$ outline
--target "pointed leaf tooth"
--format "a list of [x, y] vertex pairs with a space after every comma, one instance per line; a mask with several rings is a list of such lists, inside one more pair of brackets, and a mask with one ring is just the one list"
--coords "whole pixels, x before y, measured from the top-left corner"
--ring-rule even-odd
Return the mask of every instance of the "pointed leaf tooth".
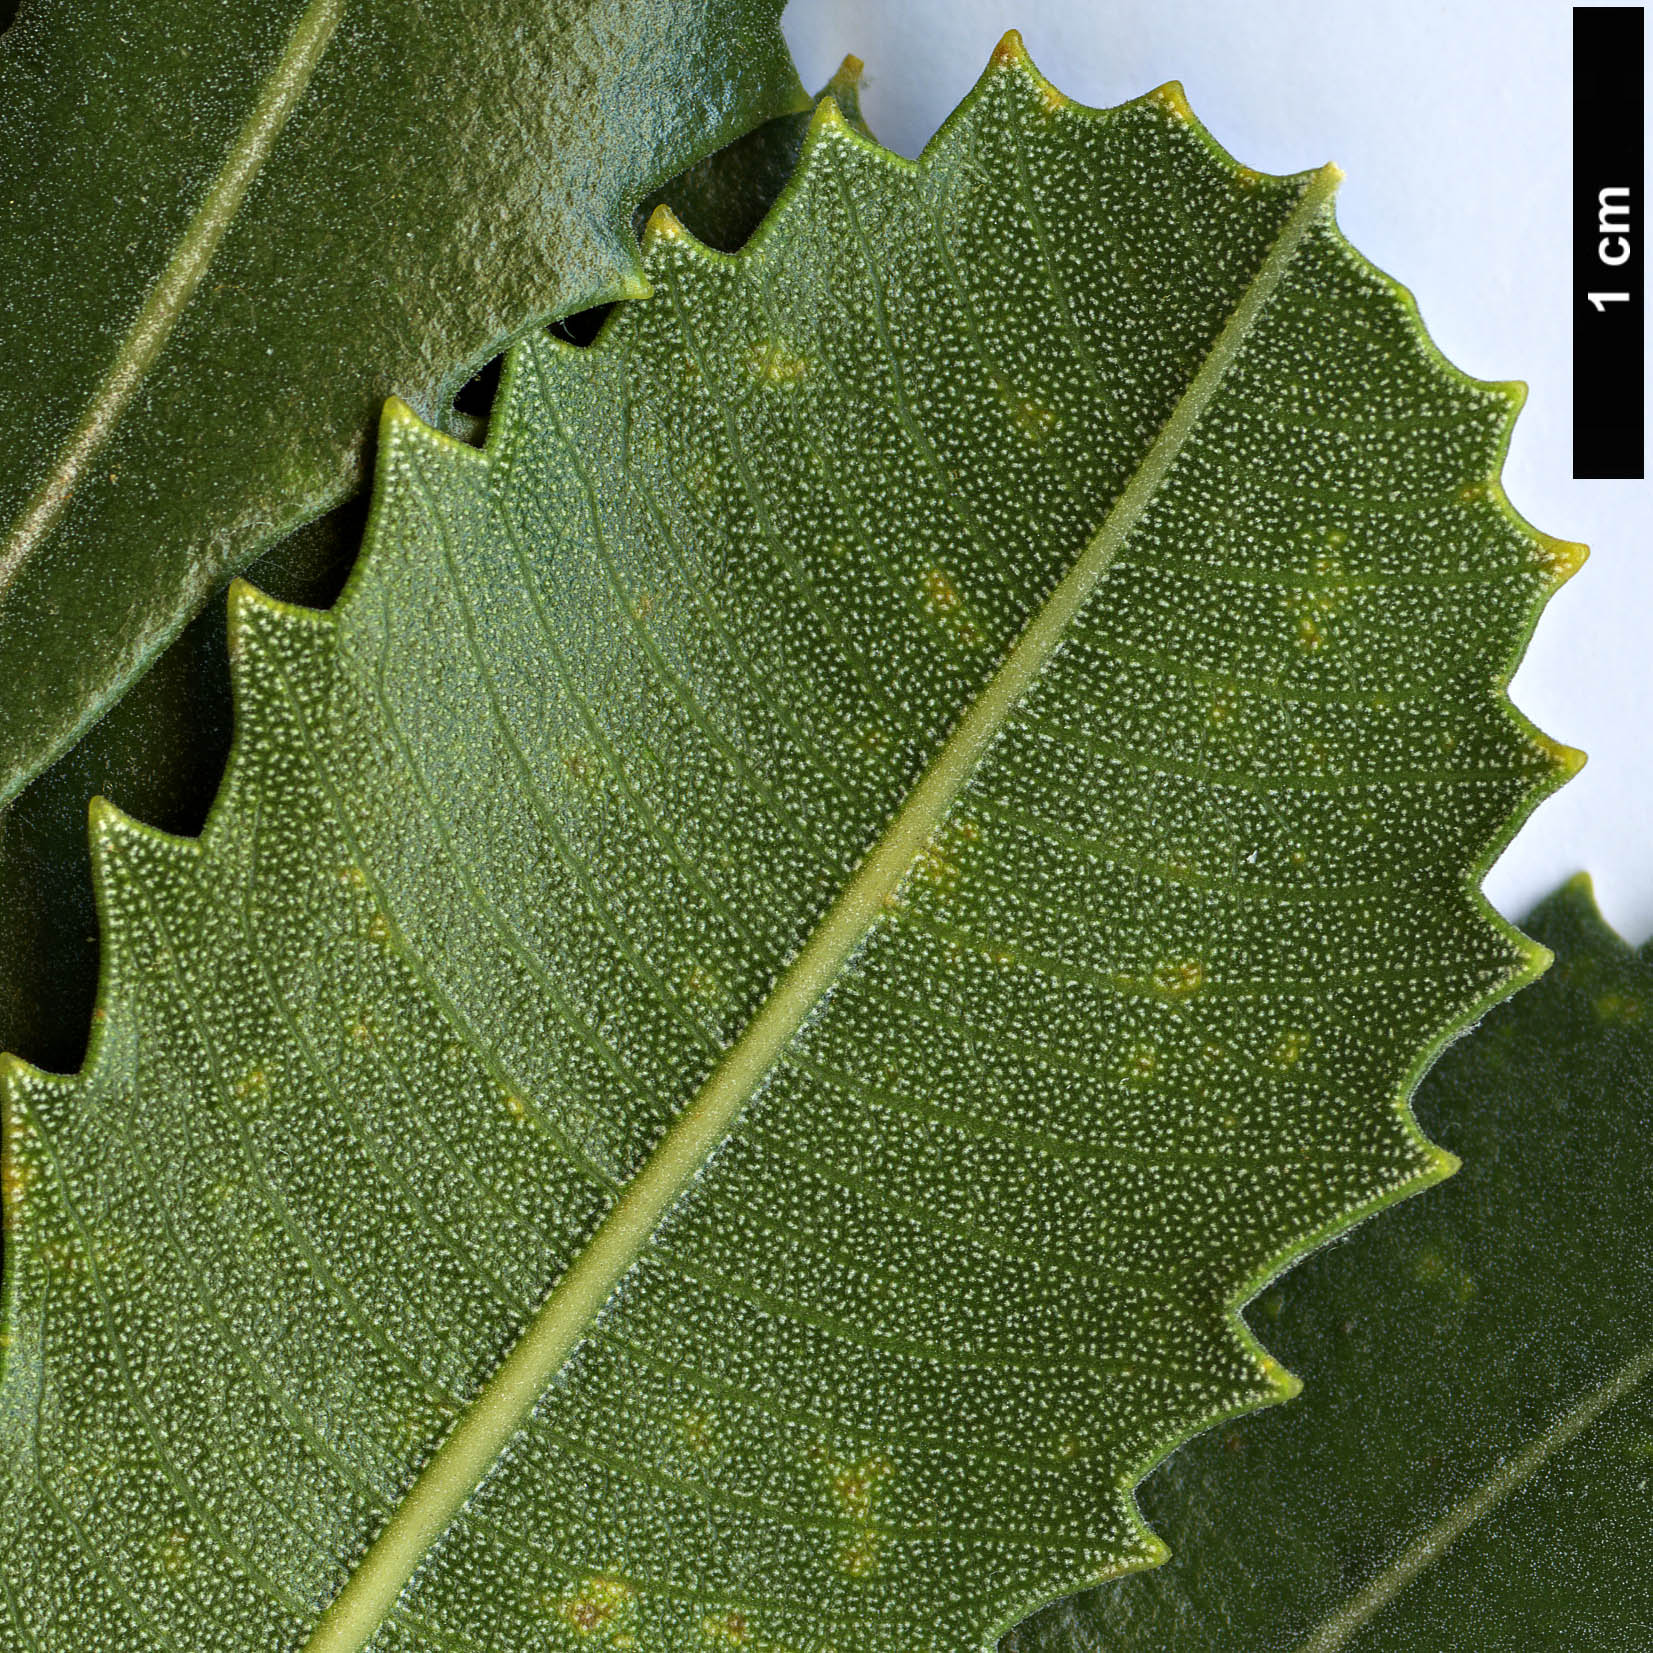
[[1583, 543], [1565, 541], [1546, 534], [1535, 532], [1533, 538], [1536, 559], [1550, 582], [1552, 589], [1557, 589], [1573, 577], [1589, 557], [1589, 547]]
[[661, 202], [653, 209], [645, 225], [642, 248], [645, 260], [664, 246], [693, 238], [668, 204]]
[[1186, 96], [1182, 83], [1174, 79], [1165, 82], [1144, 95], [1146, 100], [1178, 121], [1190, 125], [1199, 124]]
[[1019, 30], [1012, 28], [1006, 31], [993, 50], [990, 59], [990, 68], [1018, 68], [1027, 66], [1029, 62], [1028, 55]]
[[812, 113], [808, 131], [808, 141], [815, 142], [828, 133], [846, 133], [851, 130], [835, 96], [827, 93], [818, 100]]

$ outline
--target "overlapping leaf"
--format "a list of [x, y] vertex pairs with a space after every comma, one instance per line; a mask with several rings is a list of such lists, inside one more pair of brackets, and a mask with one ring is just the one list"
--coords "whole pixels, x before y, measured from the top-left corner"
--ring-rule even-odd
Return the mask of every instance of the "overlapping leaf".
[[778, 29], [779, 0], [586, 0], [422, 6], [399, 0], [273, 0], [227, 13], [214, 0], [31, 2], [0, 42], [0, 454], [0, 807], [97, 718], [202, 604], [267, 546], [358, 487], [378, 407], [394, 391], [438, 423], [469, 373], [533, 323], [623, 295], [638, 281], [627, 213], [650, 188], [767, 117], [805, 103]]
[[[69, 1069], [81, 1061], [97, 983], [97, 936], [85, 824], [88, 801], [101, 793], [141, 818], [175, 832], [197, 832], [220, 780], [233, 722], [224, 644], [226, 620], [221, 602], [211, 602], [107, 716], [0, 814], [0, 1045], [42, 1065]], [[792, 173], [809, 119], [807, 110], [776, 117], [667, 185], [644, 206], [668, 201], [697, 236], [724, 250], [734, 250], [749, 237]], [[355, 498], [289, 536], [246, 571], [251, 582], [285, 600], [320, 606], [335, 599], [359, 547], [366, 502]], [[850, 58], [828, 86], [851, 125], [859, 124], [857, 84], [861, 64]]]
[[1653, 1248], [1653, 965], [1607, 928], [1582, 877], [1542, 904], [1526, 927], [1557, 954], [1549, 974], [1444, 1056], [1418, 1093], [1418, 1117], [1465, 1161], [1449, 1187], [1313, 1259], [1263, 1299], [1253, 1315], [1275, 1349], [1291, 1358], [1308, 1385], [1300, 1402], [1192, 1444], [1147, 1485], [1143, 1502], [1178, 1552], [1166, 1569], [1055, 1607], [1015, 1633], [1015, 1649], [1204, 1653], [1429, 1653], [1454, 1646], [1492, 1653], [1538, 1648], [1633, 1653], [1653, 1639], [1653, 1582], [1643, 1561], [1653, 1550]]
[[1290, 1388], [1242, 1328], [1235, 1306], [1306, 1246], [1447, 1169], [1413, 1126], [1405, 1097], [1432, 1049], [1537, 964], [1473, 891], [1478, 869], [1567, 765], [1510, 710], [1502, 689], [1540, 602], [1577, 553], [1526, 528], [1495, 480], [1515, 397], [1452, 372], [1422, 337], [1405, 297], [1342, 242], [1329, 213], [1335, 173], [1260, 177], [1218, 152], [1172, 87], [1111, 111], [1081, 110], [1032, 72], [1012, 40], [917, 166], [881, 153], [825, 108], [790, 191], [740, 256], [717, 256], [659, 217], [645, 251], [651, 298], [621, 307], [589, 352], [536, 341], [515, 352], [482, 455], [390, 410], [365, 556], [338, 608], [318, 615], [238, 592], [230, 625], [240, 724], [226, 786], [198, 843], [101, 815], [95, 844], [108, 946], [98, 1025], [80, 1076], [10, 1069], [4, 1639], [51, 1647], [879, 1650], [980, 1646], [1041, 1600], [1158, 1558], [1130, 1488], [1176, 1440]]

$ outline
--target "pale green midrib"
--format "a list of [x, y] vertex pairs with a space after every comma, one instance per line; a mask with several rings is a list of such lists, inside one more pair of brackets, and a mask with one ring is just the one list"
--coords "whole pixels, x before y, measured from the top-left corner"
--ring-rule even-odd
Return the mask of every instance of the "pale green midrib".
[[296, 103], [305, 91], [341, 17], [347, 0], [310, 0], [209, 189], [155, 283], [79, 421], [58, 453], [52, 468], [10, 530], [0, 555], [0, 584], [10, 579], [33, 548], [49, 534], [69, 501], [89, 460], [109, 437], [201, 281], [219, 243]]
[[1594, 1390], [1550, 1426], [1525, 1450], [1500, 1465], [1477, 1489], [1448, 1512], [1348, 1603], [1322, 1621], [1298, 1646], [1297, 1653], [1334, 1653], [1451, 1547], [1460, 1537], [1534, 1476], [1551, 1459], [1562, 1452], [1600, 1416], [1653, 1375], [1653, 1346], [1652, 1342], [1624, 1364], [1609, 1380]]
[[748, 1025], [621, 1195], [493, 1376], [439, 1447], [315, 1627], [303, 1653], [360, 1653], [392, 1609], [415, 1570], [483, 1479], [597, 1317], [665, 1214], [700, 1171], [860, 944], [1022, 698], [1040, 674], [1122, 543], [1144, 514], [1310, 227], [1342, 178], [1330, 165], [1314, 174], [1199, 369], [1095, 536], [1014, 645], [1003, 665], [952, 731], [920, 780]]

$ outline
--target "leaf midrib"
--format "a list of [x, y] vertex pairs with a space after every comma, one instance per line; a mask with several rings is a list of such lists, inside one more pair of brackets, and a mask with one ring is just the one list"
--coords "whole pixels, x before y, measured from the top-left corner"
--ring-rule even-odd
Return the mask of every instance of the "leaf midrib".
[[319, 1619], [303, 1653], [359, 1653], [384, 1621], [422, 1560], [484, 1478], [593, 1323], [666, 1214], [703, 1167], [860, 945], [1022, 699], [1034, 684], [1126, 538], [1144, 515], [1307, 233], [1343, 177], [1330, 164], [1309, 175], [1300, 197], [1198, 370], [1100, 527], [1038, 613], [1030, 620], [999, 669], [964, 715], [741, 1035], [728, 1050], [557, 1283], [522, 1336], [425, 1466], [339, 1593]]
[[[291, 112], [305, 92], [333, 36], [348, 0], [309, 0], [203, 198], [154, 283], [76, 425], [58, 451], [50, 470], [10, 529], [0, 550], [0, 587], [13, 578], [35, 547], [49, 536], [74, 493], [83, 471], [112, 433], [201, 282], [223, 236], [239, 210], [250, 185], [265, 164]], [[0, 777], [1, 786], [18, 777]]]

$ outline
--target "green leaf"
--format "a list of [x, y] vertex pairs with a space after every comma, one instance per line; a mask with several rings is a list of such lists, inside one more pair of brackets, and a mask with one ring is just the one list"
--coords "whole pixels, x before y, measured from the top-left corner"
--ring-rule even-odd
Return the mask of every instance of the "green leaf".
[[92, 1049], [78, 1077], [5, 1069], [10, 1199], [0, 1543], [15, 1641], [104, 1648], [875, 1650], [981, 1647], [1042, 1600], [1161, 1558], [1130, 1491], [1163, 1452], [1200, 1426], [1292, 1392], [1236, 1307], [1303, 1249], [1450, 1168], [1416, 1130], [1405, 1098], [1429, 1054], [1543, 957], [1484, 907], [1472, 879], [1567, 763], [1511, 711], [1502, 689], [1540, 604], [1577, 554], [1528, 530], [1495, 484], [1516, 397], [1447, 368], [1396, 288], [1345, 245], [1330, 218], [1334, 169], [1276, 179], [1235, 166], [1167, 88], [1109, 112], [1077, 108], [1033, 72], [1013, 37], [916, 166], [881, 152], [823, 104], [794, 184], [739, 256], [711, 253], [658, 213], [644, 247], [651, 298], [619, 307], [591, 350], [531, 339], [513, 352], [482, 454], [388, 408], [365, 552], [337, 608], [315, 614], [236, 588], [229, 630], [239, 721], [226, 783], [198, 843], [99, 811], [93, 842], [107, 950]]
[[[197, 615], [113, 709], [47, 771], [36, 778], [0, 816], [0, 1045], [48, 1067], [71, 1069], [82, 1061], [98, 973], [97, 923], [86, 828], [88, 804], [99, 793], [168, 831], [198, 832], [221, 779], [233, 725], [224, 604], [217, 601]], [[365, 499], [350, 501], [300, 529], [261, 557], [249, 572], [261, 586], [286, 599], [320, 605], [336, 599], [359, 547], [366, 514]]]
[[[718, 251], [735, 252], [750, 239], [791, 178], [803, 148], [812, 116], [808, 109], [778, 116], [682, 173], [644, 201], [633, 220], [640, 236], [654, 210], [665, 205], [695, 238]], [[872, 137], [861, 113], [858, 93], [864, 63], [853, 55], [847, 56], [813, 103], [831, 96], [848, 125], [865, 136]]]
[[1653, 1637], [1653, 1582], [1644, 1561], [1653, 1551], [1653, 1253], [1653, 957], [1630, 949], [1602, 922], [1582, 876], [1537, 908], [1526, 926], [1557, 955], [1550, 973], [1440, 1059], [1416, 1097], [1421, 1122], [1464, 1158], [1451, 1185], [1312, 1259], [1255, 1306], [1255, 1325], [1305, 1376], [1305, 1397], [1286, 1409], [1194, 1443], [1146, 1485], [1144, 1504], [1179, 1554], [1164, 1570], [1053, 1608], [1014, 1634], [1009, 1648], [1251, 1653], [1431, 1653], [1446, 1648], [1634, 1653]]
[[473, 370], [533, 324], [623, 295], [639, 282], [629, 208], [663, 179], [767, 117], [803, 102], [778, 29], [779, 0], [581, 0], [555, 7], [533, 0], [431, 10], [403, 0], [287, 0], [226, 13], [214, 1], [33, 0], [0, 42], [0, 260], [7, 270], [0, 319], [0, 524], [0, 805], [96, 720], [232, 572], [358, 487], [377, 408], [394, 391], [438, 424]]
[[[198, 832], [221, 778], [233, 726], [222, 601], [208, 603], [117, 704], [50, 768], [33, 780], [0, 816], [0, 1048], [10, 1049], [41, 1065], [66, 1070], [81, 1063], [96, 986], [98, 955], [94, 899], [86, 835], [87, 806], [93, 795], [104, 794], [132, 814], [174, 832]], [[639, 208], [637, 231], [653, 206], [668, 202], [699, 239], [731, 252], [746, 241], [791, 176], [810, 119], [806, 110], [777, 116], [665, 186]], [[361, 540], [366, 500], [357, 497], [312, 521], [263, 555], [247, 571], [248, 580], [284, 600], [324, 607], [336, 598]], [[847, 59], [827, 88], [852, 124], [864, 130], [858, 111], [859, 60]]]

